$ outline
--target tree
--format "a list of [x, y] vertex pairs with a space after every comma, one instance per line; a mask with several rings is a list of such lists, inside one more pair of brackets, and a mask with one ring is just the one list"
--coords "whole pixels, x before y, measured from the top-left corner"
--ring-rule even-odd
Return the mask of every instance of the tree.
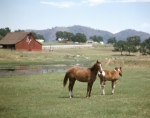
[[95, 36], [92, 36], [89, 38], [96, 42], [104, 41], [102, 40], [104, 39], [100, 36], [99, 36], [93, 35]]
[[147, 46], [145, 45], [147, 45], [145, 41], [141, 43], [140, 46], [140, 50], [139, 48], [140, 53], [147, 54], [148, 50], [147, 52]]
[[60, 39], [59, 38], [63, 40], [71, 41], [74, 36], [74, 34], [73, 33], [64, 31], [65, 32], [61, 31], [57, 31], [56, 34], [56, 40]]
[[45, 40], [46, 39], [42, 36], [44, 35], [37, 34], [34, 32], [32, 32], [32, 36], [36, 39], [41, 39]]
[[74, 35], [73, 33], [64, 31], [57, 31], [56, 34], [56, 40], [60, 39], [59, 38], [63, 40], [71, 41], [76, 42], [86, 42], [87, 40], [85, 35], [81, 33], [78, 33]]
[[0, 33], [0, 41], [3, 37]]
[[69, 32], [65, 32], [66, 36], [65, 34], [66, 38], [67, 39], [70, 41], [71, 41], [74, 35], [73, 33]]
[[56, 39], [57, 41], [60, 37], [62, 40], [63, 36], [63, 32], [61, 31], [57, 31], [55, 35], [56, 35]]
[[122, 56], [122, 52], [126, 50], [126, 41], [125, 41], [120, 40], [116, 42], [113, 46], [115, 50], [116, 51], [120, 51]]
[[81, 33], [77, 33], [76, 36], [75, 34], [72, 40], [73, 42], [77, 42], [82, 43], [80, 42], [84, 43], [88, 40], [87, 39], [85, 35]]
[[115, 44], [117, 41], [115, 37], [112, 37], [108, 39], [107, 42], [109, 44]]
[[26, 32], [24, 30], [18, 29], [18, 30], [13, 31], [15, 32]]
[[129, 56], [131, 52], [137, 52], [139, 47], [137, 47], [141, 45], [140, 44], [141, 40], [139, 36], [130, 36], [132, 37], [128, 37], [127, 40], [127, 44], [126, 49], [128, 53], [129, 51]]
[[144, 41], [140, 44], [140, 52], [144, 54], [150, 54], [150, 37]]
[[150, 54], [150, 36], [149, 38], [145, 40], [146, 45], [147, 53]]
[[0, 31], [0, 39], [1, 39], [8, 33], [12, 31], [7, 27], [5, 28], [1, 28]]

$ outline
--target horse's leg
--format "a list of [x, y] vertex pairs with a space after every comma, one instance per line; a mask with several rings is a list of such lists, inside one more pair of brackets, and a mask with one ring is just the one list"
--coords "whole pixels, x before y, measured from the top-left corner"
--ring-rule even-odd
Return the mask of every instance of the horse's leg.
[[102, 86], [102, 95], [105, 95], [105, 89], [104, 91], [105, 87], [106, 81], [103, 80], [102, 84], [101, 88]]
[[112, 81], [112, 94], [114, 94], [115, 84], [116, 86], [116, 80], [114, 81]]
[[87, 92], [86, 96], [88, 99], [89, 91], [89, 85], [90, 83], [88, 81], [87, 88]]
[[73, 88], [76, 80], [75, 78], [72, 82], [71, 89], [71, 97], [74, 97], [73, 92]]
[[87, 98], [90, 97], [91, 84], [91, 82], [88, 82], [87, 87], [87, 92], [86, 96]]
[[91, 96], [91, 92], [93, 84], [93, 82], [91, 82], [89, 92], [89, 98]]
[[69, 91], [69, 98], [72, 98], [72, 95], [71, 97], [72, 93], [71, 89], [72, 87], [72, 79], [69, 78], [69, 83], [68, 87]]

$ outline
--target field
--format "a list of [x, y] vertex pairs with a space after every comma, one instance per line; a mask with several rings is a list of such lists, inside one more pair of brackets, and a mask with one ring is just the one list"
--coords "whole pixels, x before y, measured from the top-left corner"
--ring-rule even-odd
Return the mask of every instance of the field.
[[90, 117], [97, 118], [150, 118], [150, 90], [149, 92], [150, 84], [150, 56], [146, 55], [144, 56], [138, 53], [132, 54], [132, 56], [125, 56], [126, 53], [124, 51], [124, 56], [120, 56], [120, 52], [113, 52], [111, 46], [99, 46], [95, 45], [94, 48], [84, 49], [59, 50], [55, 50], [52, 52], [47, 51], [39, 52], [28, 52], [5, 50], [0, 49], [0, 68], [4, 68], [22, 65], [30, 66], [35, 65], [66, 65], [66, 69], [73, 65], [78, 65], [86, 68], [90, 67], [98, 60], [102, 62], [103, 69], [107, 69], [112, 70], [117, 66], [121, 66], [123, 71], [123, 76], [119, 78], [115, 90], [115, 94], [111, 95], [111, 83], [107, 81], [105, 89], [106, 95], [101, 95], [99, 88], [99, 78], [94, 82], [92, 92], [90, 98], [85, 98], [86, 92], [87, 83], [83, 83], [76, 81], [74, 88], [74, 93], [75, 97], [71, 99], [68, 96], [68, 89], [66, 85], [65, 89], [62, 84], [65, 72], [55, 72], [43, 74], [31, 75], [23, 75], [6, 77], [0, 78], [0, 118], [29, 118], [27, 117], [34, 118], [92, 118]]

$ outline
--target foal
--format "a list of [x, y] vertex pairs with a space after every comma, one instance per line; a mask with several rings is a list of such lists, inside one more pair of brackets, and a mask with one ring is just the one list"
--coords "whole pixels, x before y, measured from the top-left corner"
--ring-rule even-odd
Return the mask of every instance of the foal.
[[98, 75], [100, 79], [100, 89], [102, 89], [102, 94], [105, 95], [105, 90], [104, 90], [106, 82], [107, 81], [112, 81], [112, 92], [110, 93], [114, 94], [114, 91], [116, 83], [119, 77], [119, 75], [122, 76], [122, 68], [120, 67], [118, 68], [117, 66], [113, 71], [103, 70], [101, 74], [99, 71]]

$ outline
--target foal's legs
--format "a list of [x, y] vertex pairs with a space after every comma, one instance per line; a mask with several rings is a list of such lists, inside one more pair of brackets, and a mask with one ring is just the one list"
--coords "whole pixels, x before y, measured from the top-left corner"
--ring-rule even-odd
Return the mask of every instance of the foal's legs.
[[69, 93], [69, 97], [72, 98], [73, 96], [73, 88], [76, 80], [74, 79], [70, 79], [69, 82], [69, 87], [68, 85]]
[[100, 88], [102, 91], [102, 95], [105, 95], [105, 90], [104, 90], [106, 82], [103, 76], [103, 75], [98, 76], [100, 77]]
[[102, 88], [102, 81], [103, 81], [100, 77], [100, 91]]
[[106, 81], [103, 80], [101, 85], [102, 89], [102, 95], [105, 95], [105, 90], [104, 90], [106, 82]]
[[112, 81], [112, 94], [114, 94], [115, 84], [116, 86], [116, 80], [114, 81]]

